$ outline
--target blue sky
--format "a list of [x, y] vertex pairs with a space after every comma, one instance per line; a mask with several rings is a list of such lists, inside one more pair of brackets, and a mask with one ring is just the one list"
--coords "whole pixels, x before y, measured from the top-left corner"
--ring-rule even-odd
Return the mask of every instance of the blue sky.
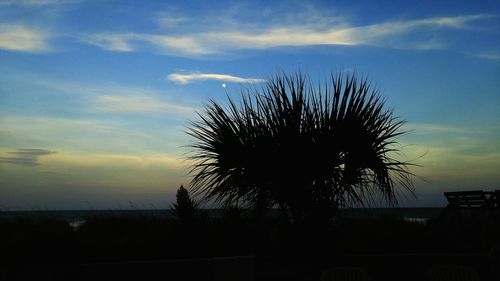
[[36, 209], [124, 208], [168, 207], [178, 186], [189, 182], [184, 146], [192, 141], [183, 131], [209, 98], [223, 100], [226, 95], [238, 95], [240, 89], [259, 86], [276, 73], [302, 71], [317, 81], [339, 71], [360, 73], [369, 77], [373, 85], [380, 89], [397, 115], [408, 121], [405, 128], [412, 132], [400, 139], [405, 158], [422, 166], [412, 169], [420, 177], [415, 182], [418, 200], [403, 201], [403, 205], [438, 206], [445, 204], [442, 192], [447, 190], [500, 189], [500, 4], [496, 1], [216, 1], [144, 1], [0, 0], [0, 210]]

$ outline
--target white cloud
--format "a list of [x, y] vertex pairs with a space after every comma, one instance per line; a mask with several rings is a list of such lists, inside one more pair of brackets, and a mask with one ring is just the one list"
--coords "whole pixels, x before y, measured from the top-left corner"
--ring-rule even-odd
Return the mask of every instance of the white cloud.
[[195, 109], [190, 107], [177, 105], [164, 102], [145, 95], [130, 95], [126, 96], [110, 95], [97, 96], [97, 101], [96, 108], [98, 111], [109, 112], [132, 113], [142, 113], [165, 112], [183, 115], [190, 115], [194, 113]]
[[405, 123], [402, 128], [404, 131], [409, 131], [411, 135], [416, 134], [431, 134], [436, 135], [455, 134], [471, 136], [472, 135], [477, 136], [483, 134], [500, 131], [500, 126], [482, 127], [463, 127], [449, 126], [442, 124], [418, 123]]
[[[416, 20], [387, 22], [385, 23], [353, 27], [334, 27], [324, 30], [317, 30], [310, 26], [306, 27], [293, 27], [295, 26], [273, 28], [260, 33], [236, 32], [221, 32], [209, 33], [207, 37], [217, 39], [220, 44], [226, 46], [228, 45], [237, 48], [269, 48], [283, 46], [331, 45], [374, 45], [399, 48], [398, 44], [390, 45], [391, 41], [387, 41], [387, 39], [410, 33], [419, 29], [430, 28], [465, 28], [469, 22], [484, 19], [490, 17], [489, 15], [473, 15], [471, 16], [447, 17], [432, 18]], [[432, 48], [434, 44], [426, 44], [425, 48]]]
[[[81, 42], [96, 46], [103, 49], [111, 51], [126, 52], [137, 51], [141, 49], [140, 46], [146, 49], [149, 47], [160, 53], [172, 55], [184, 55], [182, 54], [199, 55], [209, 54], [216, 52], [207, 46], [203, 46], [203, 42], [195, 36], [173, 36], [149, 34], [127, 33], [120, 34], [110, 33], [100, 33], [87, 36], [81, 36], [79, 39]], [[144, 46], [145, 42], [149, 46]]]
[[186, 84], [190, 83], [194, 81], [205, 80], [218, 80], [227, 82], [246, 83], [259, 83], [267, 81], [263, 79], [249, 78], [244, 78], [230, 75], [222, 74], [198, 73], [184, 74], [174, 73], [167, 76], [168, 79], [177, 83], [182, 84]]
[[483, 59], [492, 60], [500, 60], [500, 52], [498, 51], [491, 51], [487, 52], [484, 52], [480, 53], [477, 55], [476, 56]]
[[234, 32], [217, 32], [209, 34], [205, 37], [214, 41], [218, 41], [223, 45], [239, 49], [262, 49], [283, 46], [301, 46], [326, 44], [331, 45], [356, 45], [362, 43], [358, 39], [352, 36], [350, 31], [343, 29], [332, 29], [325, 31], [317, 31], [305, 28], [295, 27], [281, 27], [270, 29], [262, 33]]
[[438, 17], [422, 19], [402, 21], [396, 21], [351, 28], [346, 30], [350, 30], [352, 34], [359, 39], [364, 38], [363, 41], [370, 41], [376, 38], [380, 38], [386, 36], [396, 35], [411, 32], [417, 29], [426, 28], [466, 28], [470, 22], [481, 20], [491, 17], [490, 15], [482, 14], [478, 15], [474, 15], [450, 17]]
[[456, 127], [446, 126], [438, 124], [415, 123], [407, 123], [403, 125], [403, 129], [409, 131], [413, 134], [430, 134], [453, 133], [462, 133], [466, 131], [464, 128], [460, 128]]
[[195, 36], [172, 36], [150, 35], [136, 35], [136, 39], [141, 39], [148, 42], [161, 52], [167, 54], [183, 54], [202, 55], [214, 53], [216, 51], [211, 49], [208, 45], [204, 46], [204, 42]]
[[50, 36], [45, 32], [41, 30], [21, 25], [4, 24], [0, 24], [0, 49], [5, 49], [15, 51], [37, 53], [49, 51], [50, 49], [48, 42]]
[[156, 20], [161, 27], [166, 29], [170, 29], [186, 23], [191, 21], [192, 20], [188, 17], [181, 17], [174, 14], [164, 14], [157, 18]]
[[92, 167], [101, 166], [133, 166], [137, 167], [160, 166], [166, 166], [178, 168], [182, 168], [186, 166], [186, 160], [177, 155], [159, 154], [136, 155], [118, 154], [77, 154], [67, 152], [61, 153], [50, 159], [46, 160], [45, 164], [51, 164], [55, 162], [71, 166], [94, 166]]
[[31, 6], [36, 6], [55, 5], [70, 2], [67, 0], [0, 0], [0, 5], [10, 5]]
[[126, 52], [130, 52], [134, 50], [130, 41], [133, 37], [128, 34], [108, 34], [105, 33], [101, 34], [96, 34], [88, 36], [83, 36], [78, 39], [85, 43], [99, 47], [103, 49], [111, 51]]
[[[408, 43], [402, 36], [417, 33], [422, 34], [431, 29], [460, 29], [469, 28], [472, 22], [490, 18], [489, 14], [473, 15], [450, 17], [438, 17], [413, 20], [385, 22], [381, 23], [361, 26], [353, 26], [347, 22], [342, 23], [332, 22], [330, 26], [325, 26], [325, 21], [318, 21], [319, 24], [306, 23], [299, 25], [284, 24], [267, 27], [244, 27], [237, 24], [238, 29], [230, 29], [222, 30], [217, 26], [212, 28], [208, 27], [202, 33], [200, 30], [183, 32], [179, 31], [174, 35], [126, 33], [104, 33], [88, 36], [82, 40], [107, 50], [120, 51], [131, 51], [151, 47], [164, 54], [186, 56], [197, 56], [223, 53], [229, 51], [241, 49], [262, 49], [289, 46], [336, 45], [369, 45], [385, 47], [423, 50], [443, 48], [444, 44], [438, 40], [425, 38], [420, 41]], [[188, 20], [183, 18], [173, 21], [178, 24]], [[132, 45], [137, 45], [136, 49]]]
[[83, 95], [85, 102], [83, 106], [85, 110], [93, 112], [97, 111], [102, 112], [129, 113], [170, 113], [176, 115], [187, 116], [191, 115], [195, 112], [195, 108], [185, 105], [171, 103], [163, 100], [164, 93], [153, 89], [143, 88], [139, 88], [131, 86], [111, 84], [99, 85], [90, 85], [73, 82], [61, 81], [39, 80], [35, 80], [36, 84], [58, 91], [69, 94]]

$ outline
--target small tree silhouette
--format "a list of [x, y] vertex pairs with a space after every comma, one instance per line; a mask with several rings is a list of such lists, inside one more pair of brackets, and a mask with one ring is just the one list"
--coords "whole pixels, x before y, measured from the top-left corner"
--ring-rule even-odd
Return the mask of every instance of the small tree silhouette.
[[172, 204], [171, 211], [174, 216], [181, 220], [190, 220], [194, 218], [196, 214], [197, 205], [194, 200], [190, 197], [188, 190], [181, 185], [177, 191], [176, 196], [176, 202]]
[[195, 195], [208, 200], [214, 199], [226, 205], [237, 205], [241, 201], [261, 210], [276, 205], [289, 212], [295, 221], [318, 219], [324, 221], [334, 217], [339, 207], [368, 204], [380, 197], [396, 205], [398, 186], [413, 194], [412, 175], [407, 168], [409, 163], [396, 160], [392, 157], [398, 153], [396, 138], [405, 133], [399, 130], [404, 121], [394, 117], [392, 111], [383, 109], [385, 101], [376, 90], [371, 89], [366, 79], [359, 79], [354, 73], [350, 76], [332, 75], [326, 83], [319, 86], [314, 85], [301, 74], [293, 76], [282, 75], [274, 78], [264, 88], [243, 92], [238, 103], [229, 97], [227, 107], [213, 100], [199, 114], [199, 120], [192, 123], [187, 133], [197, 140], [191, 145], [192, 151], [190, 158], [195, 163], [190, 171], [193, 176], [191, 187]]

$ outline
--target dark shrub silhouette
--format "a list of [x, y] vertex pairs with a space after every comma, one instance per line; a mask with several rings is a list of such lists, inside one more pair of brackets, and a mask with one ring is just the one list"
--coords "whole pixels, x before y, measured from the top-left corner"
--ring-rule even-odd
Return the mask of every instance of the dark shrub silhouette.
[[395, 159], [391, 156], [400, 151], [395, 146], [397, 137], [404, 133], [399, 130], [404, 121], [394, 117], [392, 111], [384, 109], [384, 100], [375, 89], [371, 89], [367, 80], [356, 76], [332, 75], [326, 83], [315, 86], [301, 74], [276, 76], [261, 89], [248, 90], [242, 93], [238, 102], [229, 97], [227, 106], [213, 100], [199, 113], [199, 120], [192, 123], [187, 132], [197, 141], [190, 145], [191, 151], [190, 159], [195, 162], [190, 172], [193, 176], [191, 187], [195, 195], [210, 200], [214, 199], [227, 205], [246, 204], [259, 209], [278, 206], [287, 211], [296, 222], [314, 219], [325, 221], [335, 216], [338, 207], [365, 205], [381, 198], [390, 203], [397, 203], [398, 190], [413, 192], [412, 175], [406, 167], [410, 164]]
[[195, 218], [197, 205], [194, 200], [190, 196], [188, 190], [181, 185], [177, 191], [176, 196], [176, 202], [172, 204], [171, 213], [177, 218], [181, 220], [190, 220]]

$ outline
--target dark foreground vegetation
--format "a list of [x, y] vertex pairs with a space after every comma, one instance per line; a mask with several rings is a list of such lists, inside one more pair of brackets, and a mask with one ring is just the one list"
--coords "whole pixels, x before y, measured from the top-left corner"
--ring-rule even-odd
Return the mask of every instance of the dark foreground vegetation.
[[[71, 228], [66, 221], [28, 218], [4, 219], [0, 222], [0, 251], [1, 255], [0, 280], [156, 280], [158, 276], [165, 280], [320, 280], [320, 274], [324, 269], [338, 266], [363, 267], [374, 280], [427, 280], [427, 268], [445, 264], [464, 265], [477, 271], [482, 280], [494, 280], [495, 269], [494, 250], [500, 244], [500, 224], [491, 220], [469, 219], [448, 222], [437, 219], [424, 224], [409, 222], [393, 217], [359, 218], [341, 218], [329, 226], [308, 224], [297, 225], [280, 218], [254, 219], [250, 216], [244, 216], [237, 210], [231, 210], [218, 219], [203, 217], [187, 220], [142, 216], [101, 216], [91, 217], [77, 229]], [[216, 267], [224, 266], [248, 273], [236, 278], [216, 276]], [[222, 259], [220, 257], [240, 257]]]

